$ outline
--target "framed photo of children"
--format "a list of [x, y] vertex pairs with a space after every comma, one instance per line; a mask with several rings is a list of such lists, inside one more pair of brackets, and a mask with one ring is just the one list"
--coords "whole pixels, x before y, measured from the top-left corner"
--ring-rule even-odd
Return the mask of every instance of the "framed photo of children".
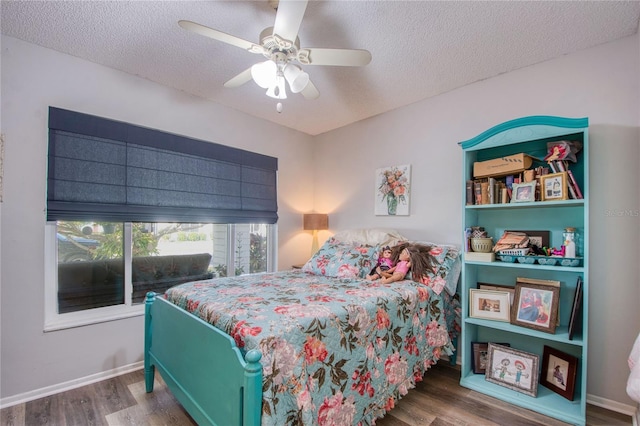
[[568, 199], [567, 175], [566, 171], [561, 173], [549, 174], [541, 176], [541, 197], [542, 201], [553, 200], [564, 200]]
[[545, 345], [543, 350], [542, 369], [540, 380], [540, 384], [559, 394], [569, 400], [573, 401], [574, 397], [578, 358]]
[[512, 203], [525, 202], [535, 202], [535, 193], [536, 181], [532, 181], [532, 182], [512, 184], [512, 196], [511, 201]]
[[510, 322], [510, 295], [508, 291], [498, 291], [478, 289], [470, 289], [469, 317]]
[[531, 396], [536, 398], [537, 394], [539, 355], [522, 351], [492, 343], [488, 343], [488, 355], [485, 379], [488, 381]]
[[376, 169], [375, 208], [375, 215], [389, 216], [404, 215], [409, 215], [409, 207], [411, 184], [411, 165], [401, 165], [399, 166], [392, 166]]
[[552, 285], [539, 284], [516, 282], [513, 307], [512, 305], [510, 318], [512, 324], [534, 329], [549, 333], [554, 334], [557, 323], [558, 317], [559, 294], [560, 288]]

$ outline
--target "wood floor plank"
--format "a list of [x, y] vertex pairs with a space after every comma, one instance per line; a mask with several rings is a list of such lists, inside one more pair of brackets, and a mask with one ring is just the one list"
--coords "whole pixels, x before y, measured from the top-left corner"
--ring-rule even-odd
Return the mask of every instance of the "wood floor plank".
[[430, 425], [435, 420], [436, 416], [431, 410], [426, 409], [419, 405], [415, 405], [404, 398], [397, 402], [395, 407], [383, 418], [376, 422], [376, 426], [406, 426], [404, 425], [415, 426]]
[[0, 425], [7, 426], [21, 426], [25, 424], [25, 404], [19, 404], [14, 406], [6, 408], [7, 409], [0, 410]]
[[158, 375], [154, 383], [154, 389], [153, 393], [146, 393], [144, 380], [129, 385], [128, 387], [133, 397], [136, 401], [136, 405], [106, 416], [109, 426], [132, 425], [157, 426], [164, 425], [174, 425], [179, 426], [196, 425], [195, 421], [193, 421], [170, 393], [165, 384]]
[[129, 384], [125, 384], [124, 381], [117, 378], [112, 378], [95, 384], [96, 390], [96, 397], [103, 402], [99, 406], [102, 410], [104, 416], [124, 409], [136, 404], [138, 403], [128, 388]]
[[107, 426], [106, 422], [101, 414], [98, 405], [103, 401], [96, 401], [95, 386], [87, 386], [72, 390], [66, 393], [65, 398], [61, 399], [60, 403], [65, 416], [65, 425], [92, 426]]
[[56, 394], [33, 401], [27, 402], [25, 408], [25, 424], [30, 425], [41, 425], [56, 424], [56, 422], [64, 422], [64, 413], [59, 403], [60, 398], [60, 394]]
[[[157, 373], [153, 393], [146, 394], [143, 369], [133, 372], [83, 387], [0, 410], [0, 425], [5, 426], [37, 426], [41, 425], [80, 426], [98, 425], [113, 426], [196, 426], [195, 422], [173, 396]], [[459, 386], [460, 370], [444, 361], [433, 367], [426, 374], [423, 382], [418, 383], [415, 389], [408, 392], [384, 418], [376, 420], [379, 426], [567, 426], [563, 422]], [[599, 407], [587, 405], [587, 426], [628, 426], [632, 424], [631, 417]]]

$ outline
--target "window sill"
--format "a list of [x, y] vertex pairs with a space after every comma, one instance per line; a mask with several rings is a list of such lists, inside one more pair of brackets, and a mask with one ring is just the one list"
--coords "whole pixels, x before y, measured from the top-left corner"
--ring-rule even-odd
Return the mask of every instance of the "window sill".
[[48, 321], [45, 321], [43, 332], [50, 332], [113, 321], [144, 315], [144, 303], [139, 305], [131, 306], [122, 305], [93, 309], [65, 314], [58, 315]]

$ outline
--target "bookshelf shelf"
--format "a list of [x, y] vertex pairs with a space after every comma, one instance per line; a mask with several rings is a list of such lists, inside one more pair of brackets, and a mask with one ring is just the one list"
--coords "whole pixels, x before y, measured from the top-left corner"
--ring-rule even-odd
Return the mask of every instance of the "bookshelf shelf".
[[583, 208], [585, 200], [583, 199], [570, 199], [572, 200], [550, 201], [541, 201], [521, 203], [492, 204], [478, 205], [465, 205], [465, 210], [492, 210], [497, 209], [501, 210], [516, 209], [538, 209], [564, 207], [570, 207]]
[[[474, 138], [460, 143], [463, 150], [462, 226], [463, 230], [480, 225], [496, 243], [505, 230], [549, 231], [549, 247], [562, 247], [564, 228], [572, 227], [577, 229], [578, 256], [583, 258], [581, 266], [573, 267], [550, 265], [511, 263], [498, 261], [484, 262], [463, 259], [461, 290], [462, 312], [462, 336], [460, 344], [461, 372], [460, 385], [572, 424], [584, 425], [586, 421], [587, 363], [588, 343], [588, 305], [589, 283], [588, 270], [589, 208], [588, 185], [588, 118], [577, 119], [542, 116], [532, 116], [509, 121], [494, 127]], [[467, 181], [473, 180], [474, 162], [496, 159], [523, 153], [536, 159], [541, 159], [546, 155], [549, 143], [563, 140], [578, 142], [583, 146], [575, 163], [570, 163], [570, 168], [584, 198], [548, 201], [468, 205]], [[471, 342], [508, 342], [512, 349], [538, 355], [540, 371], [543, 364], [544, 347], [548, 346], [578, 359], [573, 400], [568, 399], [537, 382], [537, 397], [529, 396], [510, 386], [503, 386], [487, 381], [483, 374], [473, 374], [474, 356]], [[478, 283], [514, 286], [518, 277], [560, 281], [560, 289], [558, 317], [559, 322], [553, 334], [506, 322], [470, 316], [469, 290], [478, 288]], [[578, 279], [582, 280], [582, 297], [577, 323], [581, 325], [569, 338], [569, 326]], [[539, 377], [549, 372], [539, 371]], [[542, 163], [534, 161], [533, 168]]]

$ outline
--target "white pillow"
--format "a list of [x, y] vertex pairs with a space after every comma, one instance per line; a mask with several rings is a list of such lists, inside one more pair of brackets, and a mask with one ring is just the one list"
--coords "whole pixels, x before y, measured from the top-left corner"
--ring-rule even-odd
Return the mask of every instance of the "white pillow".
[[351, 229], [337, 232], [333, 237], [337, 240], [343, 242], [364, 244], [376, 246], [383, 246], [387, 245], [392, 246], [402, 241], [406, 241], [407, 239], [395, 230], [376, 228], [369, 229]]

